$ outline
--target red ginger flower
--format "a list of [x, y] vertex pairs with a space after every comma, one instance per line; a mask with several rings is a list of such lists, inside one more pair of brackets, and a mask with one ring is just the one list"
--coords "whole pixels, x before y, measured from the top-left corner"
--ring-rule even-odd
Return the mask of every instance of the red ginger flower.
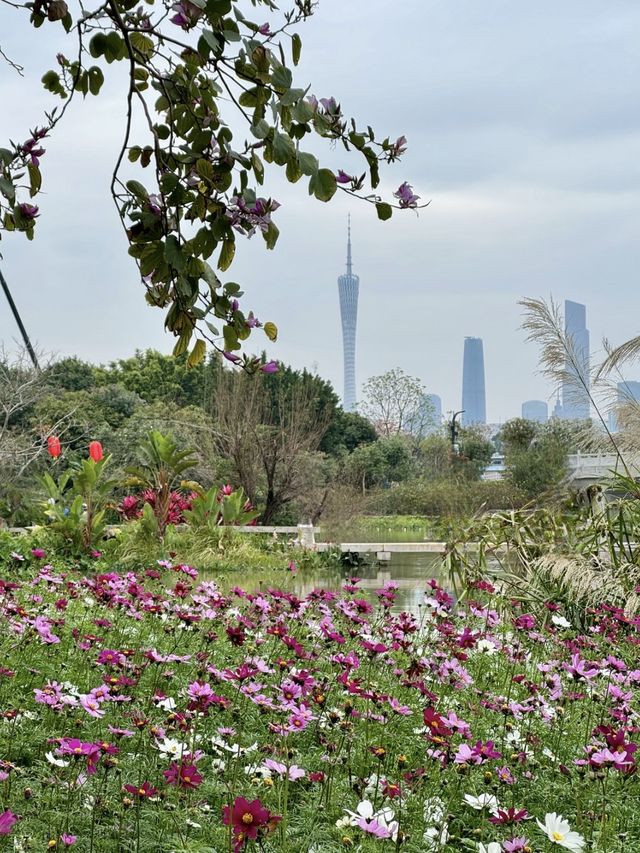
[[97, 463], [102, 460], [104, 455], [102, 446], [99, 441], [91, 441], [89, 445], [89, 455], [92, 460]]
[[55, 459], [59, 457], [61, 453], [61, 444], [60, 439], [56, 436], [52, 435], [47, 438], [47, 446], [48, 452], [51, 458]]

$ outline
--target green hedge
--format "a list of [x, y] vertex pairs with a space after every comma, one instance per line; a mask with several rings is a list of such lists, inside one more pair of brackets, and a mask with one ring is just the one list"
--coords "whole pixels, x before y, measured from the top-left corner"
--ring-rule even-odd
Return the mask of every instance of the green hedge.
[[508, 481], [480, 481], [468, 482], [430, 481], [415, 480], [371, 494], [368, 507], [368, 512], [385, 515], [468, 516], [481, 510], [493, 510], [519, 508], [527, 502], [525, 494]]

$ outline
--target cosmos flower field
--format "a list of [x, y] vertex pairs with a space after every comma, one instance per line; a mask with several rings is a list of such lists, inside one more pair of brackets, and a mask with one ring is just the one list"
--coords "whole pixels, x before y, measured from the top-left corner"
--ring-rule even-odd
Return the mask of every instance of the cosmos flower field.
[[128, 573], [81, 574], [69, 566], [48, 564], [46, 553], [14, 554], [2, 567], [0, 586], [0, 849], [26, 850], [226, 852], [231, 851], [477, 851], [481, 853], [569, 850], [640, 851], [637, 759], [640, 620], [605, 604], [584, 615], [584, 624], [572, 625], [553, 601], [531, 614], [478, 577], [458, 602], [434, 580], [424, 582], [424, 604], [411, 614], [397, 610], [393, 582], [366, 597], [352, 578], [335, 591], [315, 590], [302, 599], [283, 588], [224, 590], [189, 566], [163, 563]]

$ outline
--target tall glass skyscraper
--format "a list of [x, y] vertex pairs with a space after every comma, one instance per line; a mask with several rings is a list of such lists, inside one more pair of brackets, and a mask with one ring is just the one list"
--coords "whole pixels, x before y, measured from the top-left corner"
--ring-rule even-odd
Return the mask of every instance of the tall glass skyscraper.
[[540, 423], [545, 423], [548, 419], [548, 405], [545, 401], [535, 400], [530, 400], [522, 403], [522, 418]]
[[462, 416], [462, 423], [466, 425], [486, 423], [486, 406], [483, 343], [482, 339], [474, 337], [466, 337], [464, 343], [463, 375], [462, 392], [462, 408], [465, 412]]
[[348, 229], [347, 258], [346, 273], [338, 278], [338, 283], [343, 340], [344, 376], [343, 409], [348, 412], [354, 411], [356, 407], [356, 387], [355, 364], [356, 333], [359, 286], [359, 277], [352, 273], [351, 230], [349, 218]]
[[[617, 406], [622, 406], [633, 401], [640, 401], [640, 382], [636, 381], [626, 381], [617, 384]], [[620, 428], [618, 421], [618, 413], [615, 409], [609, 412], [609, 428], [611, 432], [617, 432]]]
[[590, 347], [589, 331], [586, 327], [586, 306], [566, 299], [565, 304], [565, 334], [570, 338], [574, 352], [577, 364], [573, 364], [568, 358], [566, 366], [567, 379], [562, 385], [562, 418], [567, 419], [588, 419], [590, 415], [590, 404], [588, 394], [589, 385]]

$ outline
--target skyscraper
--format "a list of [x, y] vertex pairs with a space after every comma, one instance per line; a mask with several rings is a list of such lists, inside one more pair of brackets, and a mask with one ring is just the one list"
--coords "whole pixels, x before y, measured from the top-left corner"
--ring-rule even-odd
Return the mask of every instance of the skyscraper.
[[548, 419], [548, 406], [546, 402], [538, 400], [530, 400], [522, 403], [522, 418], [540, 423], [545, 423]]
[[344, 376], [343, 409], [348, 412], [354, 411], [356, 406], [356, 391], [355, 358], [357, 315], [359, 288], [359, 277], [352, 272], [351, 237], [350, 221], [349, 217], [348, 230], [347, 255], [346, 274], [339, 276], [338, 283], [343, 340]]
[[565, 304], [565, 333], [570, 339], [573, 351], [574, 359], [567, 359], [566, 370], [568, 377], [562, 385], [562, 418], [567, 419], [588, 419], [590, 415], [590, 403], [588, 394], [589, 384], [590, 351], [589, 344], [589, 332], [586, 326], [586, 306], [566, 299]]
[[[640, 382], [636, 381], [626, 381], [617, 384], [617, 407], [633, 401], [640, 401]], [[615, 407], [609, 414], [609, 431], [616, 432], [619, 430], [618, 413]]]
[[440, 431], [442, 424], [442, 401], [440, 396], [431, 392], [427, 397], [433, 409], [433, 420], [436, 431]]
[[466, 425], [486, 423], [485, 373], [484, 368], [483, 343], [482, 339], [474, 337], [465, 337], [464, 347], [462, 397], [462, 408], [465, 412], [462, 416], [462, 423]]

